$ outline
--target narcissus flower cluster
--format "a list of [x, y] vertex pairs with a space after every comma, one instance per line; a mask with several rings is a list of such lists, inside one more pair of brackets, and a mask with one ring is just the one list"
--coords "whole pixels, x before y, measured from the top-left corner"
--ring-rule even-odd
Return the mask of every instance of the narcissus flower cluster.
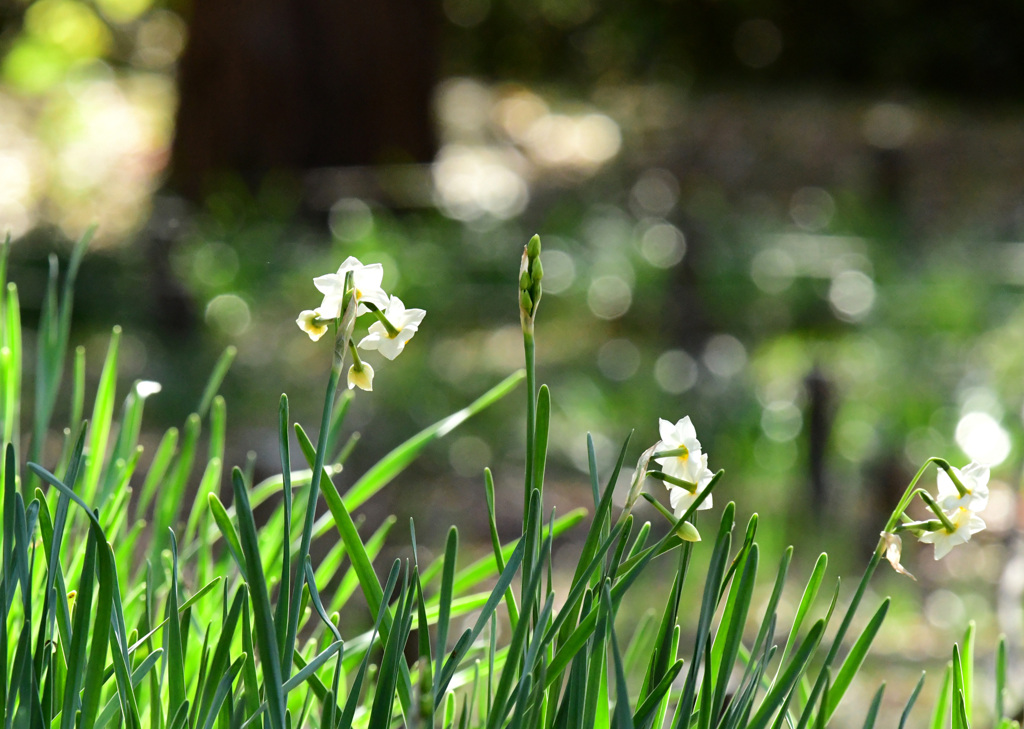
[[[986, 467], [973, 461], [962, 468], [953, 467], [942, 459], [931, 459], [939, 466], [936, 497], [922, 488], [911, 494], [920, 496], [935, 518], [921, 521], [913, 521], [904, 513], [899, 516], [902, 521], [896, 528], [895, 532], [909, 532], [919, 538], [920, 542], [934, 545], [934, 559], [939, 560], [949, 553], [954, 547], [968, 542], [973, 535], [985, 529], [987, 525], [979, 515], [988, 505], [990, 470]], [[886, 531], [881, 534], [884, 556], [897, 571], [912, 577], [900, 563], [902, 541], [897, 534]]]
[[355, 318], [370, 313], [377, 319], [371, 324], [367, 335], [354, 346], [351, 339], [352, 331], [343, 332], [353, 358], [353, 363], [348, 372], [348, 387], [372, 391], [373, 367], [361, 360], [357, 348], [369, 351], [377, 351], [387, 359], [393, 360], [403, 351], [406, 344], [415, 334], [426, 313], [423, 309], [407, 308], [399, 298], [384, 291], [382, 287], [383, 267], [380, 263], [364, 265], [354, 257], [348, 257], [335, 272], [316, 277], [312, 283], [325, 297], [316, 309], [302, 311], [295, 323], [314, 341], [318, 341], [332, 325], [338, 324], [345, 314], [346, 303], [350, 301], [356, 305]]

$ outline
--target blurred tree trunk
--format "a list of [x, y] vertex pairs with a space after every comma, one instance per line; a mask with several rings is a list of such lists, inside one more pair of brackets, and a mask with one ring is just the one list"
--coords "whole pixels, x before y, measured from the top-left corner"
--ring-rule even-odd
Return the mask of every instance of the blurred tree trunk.
[[212, 182], [225, 173], [235, 173], [253, 186], [269, 171], [396, 162], [430, 161], [435, 150], [430, 103], [436, 72], [436, 50], [439, 21], [437, 4], [420, 0], [197, 0], [190, 9], [188, 45], [179, 66], [179, 104], [171, 163], [170, 186], [191, 199], [200, 199]]

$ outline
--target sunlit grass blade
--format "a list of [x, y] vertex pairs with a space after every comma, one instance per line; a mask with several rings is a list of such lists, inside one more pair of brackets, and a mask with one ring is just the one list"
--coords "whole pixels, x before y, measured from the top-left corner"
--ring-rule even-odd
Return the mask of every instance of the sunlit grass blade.
[[245, 591], [240, 587], [227, 610], [225, 618], [220, 625], [220, 633], [210, 661], [208, 675], [200, 701], [198, 709], [198, 717], [207, 716], [216, 711], [213, 707], [216, 694], [220, 687], [220, 681], [228, 666], [230, 649], [234, 638], [238, 620], [242, 612], [242, 603], [246, 596]]
[[798, 638], [799, 632], [805, 618], [816, 598], [825, 574], [828, 561], [827, 553], [821, 553], [816, 562], [806, 585], [793, 620], [788, 639], [779, 659], [784, 662]]
[[[725, 610], [712, 651], [712, 666], [717, 665], [717, 678], [714, 683], [714, 694], [712, 702], [712, 716], [720, 716], [726, 701], [730, 678], [738, 655], [754, 589], [759, 557], [759, 551], [756, 544], [752, 544], [743, 563], [743, 570], [738, 582], [734, 579]], [[724, 630], [724, 640], [721, 639]]]
[[391, 451], [365, 473], [344, 495], [345, 503], [350, 510], [355, 509], [376, 493], [409, 465], [426, 445], [438, 438], [443, 437], [470, 418], [507, 395], [523, 378], [523, 371], [517, 371], [489, 390], [466, 407], [426, 428]]
[[887, 597], [876, 611], [855, 642], [837, 674], [831, 689], [825, 717], [826, 722], [830, 719], [852, 681], [857, 674], [886, 615], [890, 601]]
[[104, 671], [110, 634], [113, 599], [112, 593], [117, 588], [110, 561], [112, 555], [107, 547], [105, 538], [98, 526], [94, 523], [91, 527], [90, 534], [95, 543], [99, 568], [98, 588], [94, 611], [95, 619], [91, 633], [92, 643], [87, 662], [83, 686], [80, 718], [77, 723], [78, 729], [92, 729], [100, 709], [104, 679]]
[[751, 719], [747, 729], [763, 729], [794, 687], [799, 679], [803, 674], [811, 657], [817, 648], [823, 634], [826, 621], [822, 618], [815, 622], [786, 667], [763, 699], [760, 706]]
[[158, 487], [163, 481], [177, 448], [178, 434], [177, 428], [169, 428], [163, 435], [152, 460], [142, 487], [139, 492], [139, 500], [136, 508], [138, 513], [146, 513], [150, 503]]
[[994, 715], [997, 722], [1006, 718], [1005, 703], [1006, 699], [1007, 671], [1007, 654], [1006, 639], [1005, 635], [1001, 635], [999, 639], [995, 664], [995, 690]]
[[[163, 649], [158, 647], [155, 651], [146, 656], [132, 672], [131, 677], [131, 682], [133, 689], [137, 687], [150, 671], [163, 657]], [[113, 720], [121, 708], [117, 696], [112, 696], [98, 717], [95, 725], [96, 729], [101, 729]]]
[[[391, 631], [385, 640], [384, 651], [380, 663], [378, 677], [368, 721], [368, 729], [387, 729], [391, 723], [394, 707], [396, 690], [400, 684], [401, 676], [401, 667], [406, 666], [403, 653], [411, 626], [415, 591], [411, 586], [408, 563], [406, 563]], [[407, 712], [404, 721], [407, 726], [412, 719]]]
[[[450, 614], [453, 595], [453, 587], [458, 551], [458, 530], [453, 527], [448, 533], [444, 555], [444, 562], [439, 599], [439, 608], [436, 632], [436, 664], [434, 668], [434, 674], [440, 676], [447, 647]], [[437, 706], [438, 694], [437, 687], [433, 686], [433, 705]], [[500, 546], [497, 553], [500, 555]]]
[[537, 406], [534, 444], [533, 471], [532, 486], [543, 494], [543, 486], [546, 463], [550, 422], [551, 400], [549, 388], [545, 385], [541, 385], [537, 395]]
[[6, 308], [0, 340], [0, 396], [2, 396], [3, 437], [5, 443], [13, 443], [17, 450], [20, 440], [19, 424], [21, 409], [22, 355], [22, 333], [19, 298], [16, 285], [10, 282], [6, 288]]
[[949, 716], [949, 709], [951, 705], [951, 698], [953, 687], [953, 667], [952, 662], [946, 664], [940, 689], [937, 695], [936, 702], [934, 707], [929, 725], [930, 729], [943, 729], [946, 725], [946, 717]]
[[[281, 560], [280, 592], [275, 610], [274, 622], [282, 661], [282, 675], [288, 675], [295, 642], [295, 633], [290, 631], [289, 611], [291, 604], [289, 599], [292, 589], [291, 529], [292, 521], [291, 464], [289, 444], [290, 413], [287, 395], [282, 394], [279, 404], [278, 419], [278, 431], [279, 453], [282, 470], [282, 490], [283, 524], [281, 546], [282, 555]], [[315, 590], [315, 579], [311, 584], [311, 590]]]
[[237, 349], [232, 345], [225, 348], [215, 364], [208, 379], [195, 412], [201, 418], [205, 418], [208, 411], [237, 353]]
[[153, 537], [150, 549], [153, 556], [157, 557], [166, 546], [166, 535], [175, 523], [182, 508], [185, 493], [192, 470], [202, 423], [197, 414], [191, 413], [186, 420], [179, 451], [168, 476], [162, 480], [155, 505], [153, 521]]
[[923, 670], [921, 676], [912, 692], [902, 713], [898, 729], [905, 729], [911, 712], [924, 685], [926, 674]]
[[[342, 715], [338, 723], [339, 727], [351, 727], [361, 698], [363, 685], [369, 664], [371, 651], [367, 650], [354, 678]], [[401, 564], [400, 560], [395, 560], [385, 585], [382, 591], [382, 603], [377, 612], [375, 622], [372, 628], [370, 642], [377, 633], [387, 614], [387, 604], [396, 586], [401, 573]]]
[[107, 445], [109, 440], [115, 403], [119, 347], [121, 328], [116, 325], [112, 331], [94, 402], [87, 453], [86, 467], [82, 488], [83, 497], [89, 502], [93, 502], [98, 494], [98, 486], [106, 458]]
[[269, 709], [269, 721], [272, 729], [284, 729], [286, 703], [285, 699], [275, 632], [268, 592], [261, 562], [255, 524], [248, 501], [246, 485], [240, 470], [236, 467], [232, 473], [232, 479], [241, 546], [246, 566], [246, 572], [255, 623], [255, 634], [260, 656], [260, 664], [264, 679], [264, 689]]
[[[211, 702], [208, 707], [203, 725], [203, 729], [212, 729], [214, 722], [217, 718], [221, 706], [231, 690], [231, 686], [244, 664], [246, 658], [244, 655], [237, 658], [222, 677], [218, 683]], [[204, 714], [200, 712], [201, 718]]]
[[973, 717], [974, 670], [976, 626], [975, 620], [970, 620], [965, 632], [961, 654], [962, 672], [962, 689], [966, 716], [968, 721]]

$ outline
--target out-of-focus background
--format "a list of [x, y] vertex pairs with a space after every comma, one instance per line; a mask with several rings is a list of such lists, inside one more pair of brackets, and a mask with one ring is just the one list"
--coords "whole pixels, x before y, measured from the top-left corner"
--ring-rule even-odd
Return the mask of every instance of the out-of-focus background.
[[[0, 7], [0, 232], [12, 233], [11, 272], [26, 307], [38, 306], [51, 250], [63, 256], [89, 223], [100, 226], [80, 278], [74, 331], [98, 370], [111, 325], [122, 323], [125, 377], [158, 380], [165, 390], [147, 408], [157, 426], [182, 421], [221, 349], [233, 343], [240, 353], [225, 387], [236, 462], [255, 450], [259, 474], [274, 471], [277, 398], [287, 390], [295, 417], [315, 431], [329, 360], [329, 345], [311, 343], [293, 324], [297, 312], [320, 303], [311, 277], [331, 271], [349, 254], [386, 265], [385, 287], [429, 315], [399, 361], [378, 363], [374, 394], [357, 393], [349, 423], [363, 436], [348, 471], [356, 474], [399, 441], [462, 405], [522, 363], [515, 284], [521, 247], [535, 231], [544, 238], [544, 295], [538, 322], [539, 377], [554, 388], [549, 487], [561, 509], [587, 502], [585, 433], [592, 432], [605, 473], [626, 434], [636, 429], [629, 462], [657, 438], [657, 418], [692, 417], [713, 469], [727, 469], [715, 501], [736, 500], [742, 519], [758, 511], [767, 564], [791, 542], [800, 574], [827, 548], [837, 571], [855, 580], [895, 500], [926, 456], [983, 461], [994, 468], [987, 532], [936, 564], [929, 547], [907, 544], [904, 561], [920, 582], [881, 573], [872, 589], [900, 593], [878, 646], [895, 701], [904, 701], [921, 667], [940, 668], [968, 618], [976, 619], [983, 646], [1002, 630], [1021, 646], [1018, 492], [1024, 386], [1024, 47], [1018, 41], [1024, 10], [1016, 3], [680, 0], [453, 0], [358, 3], [351, 0], [6, 0]], [[473, 541], [484, 465], [495, 467], [510, 525], [517, 521], [523, 449], [521, 391], [434, 446], [367, 514], [431, 515], [420, 526], [422, 544], [440, 544], [439, 527], [458, 522]]]

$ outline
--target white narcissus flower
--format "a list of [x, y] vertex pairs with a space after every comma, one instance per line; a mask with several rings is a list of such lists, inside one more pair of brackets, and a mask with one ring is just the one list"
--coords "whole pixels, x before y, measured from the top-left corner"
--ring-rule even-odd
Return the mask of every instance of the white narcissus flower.
[[935, 544], [934, 558], [938, 560], [945, 556], [954, 547], [968, 542], [972, 535], [986, 528], [985, 522], [970, 509], [963, 507], [959, 507], [952, 511], [945, 514], [954, 527], [952, 532], [943, 527], [920, 536], [920, 542]]
[[696, 432], [688, 415], [673, 424], [666, 420], [659, 418], [659, 428], [661, 439], [660, 451], [681, 450], [679, 455], [659, 457], [655, 459], [664, 473], [675, 478], [696, 484], [706, 468], [706, 459], [701, 460], [701, 446], [696, 437]]
[[965, 495], [961, 496], [950, 475], [942, 468], [937, 470], [938, 503], [945, 510], [951, 510], [962, 507], [976, 513], [985, 509], [988, 503], [989, 493], [988, 483], [991, 471], [986, 467], [973, 461], [961, 469], [952, 468], [955, 476], [967, 491]]
[[374, 374], [373, 368], [369, 364], [362, 362], [359, 366], [355, 365], [351, 366], [348, 373], [348, 390], [357, 387], [365, 391], [372, 391], [372, 382]]
[[358, 303], [357, 316], [368, 312], [367, 303], [372, 304], [381, 310], [388, 304], [388, 296], [381, 287], [383, 276], [383, 266], [379, 263], [364, 265], [354, 257], [349, 257], [341, 265], [336, 273], [323, 275], [314, 279], [314, 284], [319, 291], [324, 294], [324, 300], [318, 310], [322, 318], [335, 319], [340, 316], [343, 299], [346, 274], [351, 271], [355, 298]]
[[382, 312], [397, 332], [393, 336], [381, 321], [375, 321], [369, 328], [369, 334], [359, 342], [358, 347], [365, 350], [376, 350], [387, 359], [394, 360], [403, 350], [407, 342], [412, 338], [426, 314], [425, 310], [415, 308], [411, 309], [406, 309], [402, 301], [396, 296], [391, 296], [385, 308]]
[[326, 319], [320, 315], [320, 308], [316, 310], [306, 310], [302, 311], [296, 321], [299, 328], [306, 332], [312, 341], [318, 341], [328, 329], [330, 319]]
[[[691, 452], [691, 459], [699, 464], [699, 469], [693, 479], [688, 478], [684, 479], [697, 485], [695, 492], [691, 493], [684, 488], [671, 484], [666, 483], [670, 497], [670, 501], [675, 518], [680, 518], [710, 483], [715, 475], [707, 468], [707, 455], [705, 454]], [[713, 496], [709, 495], [702, 501], [697, 510], [711, 509], [713, 505]]]

